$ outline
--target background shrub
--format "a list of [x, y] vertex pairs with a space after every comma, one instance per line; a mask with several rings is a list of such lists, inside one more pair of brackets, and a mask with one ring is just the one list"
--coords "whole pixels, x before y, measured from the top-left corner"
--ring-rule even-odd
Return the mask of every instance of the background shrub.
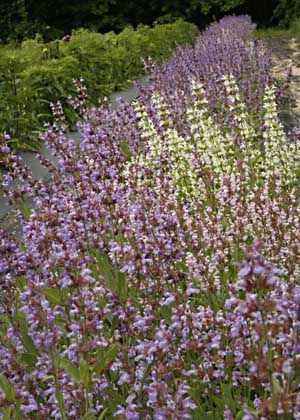
[[11, 146], [15, 149], [37, 149], [36, 133], [42, 128], [44, 122], [51, 119], [50, 104], [61, 100], [67, 119], [71, 124], [74, 120], [74, 110], [68, 102], [68, 97], [74, 93], [73, 80], [83, 78], [90, 93], [90, 100], [96, 104], [99, 98], [110, 95], [113, 90], [123, 88], [131, 81], [144, 73], [143, 59], [151, 55], [154, 60], [161, 60], [171, 54], [172, 50], [178, 45], [194, 41], [197, 31], [194, 25], [180, 20], [171, 24], [160, 25], [156, 23], [153, 28], [146, 26], [140, 26], [135, 30], [131, 27], [127, 27], [118, 35], [113, 32], [102, 34], [82, 29], [73, 32], [69, 42], [57, 40], [45, 44], [39, 36], [32, 40], [24, 41], [20, 47], [2, 47], [0, 57], [0, 132], [7, 131], [11, 137]]
[[70, 33], [75, 28], [85, 27], [96, 31], [105, 32], [113, 30], [119, 32], [131, 24], [135, 29], [140, 23], [149, 25], [158, 20], [162, 23], [172, 22], [180, 16], [196, 24], [199, 28], [203, 28], [212, 21], [218, 19], [229, 13], [242, 14], [249, 14], [260, 27], [268, 26], [280, 23], [288, 26], [293, 19], [299, 16], [299, 0], [171, 0], [158, 1], [134, 0], [79, 0], [75, 2], [71, 0], [41, 0], [37, 2], [33, 0], [0, 0], [0, 38], [5, 42], [9, 40], [20, 40], [26, 37], [34, 37], [36, 32], [41, 33], [46, 41], [61, 37], [65, 34]]

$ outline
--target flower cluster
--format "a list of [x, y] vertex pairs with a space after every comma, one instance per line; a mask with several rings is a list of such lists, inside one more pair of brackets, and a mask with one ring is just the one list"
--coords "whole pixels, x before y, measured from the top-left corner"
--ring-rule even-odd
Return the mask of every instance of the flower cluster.
[[146, 167], [154, 172], [155, 177], [159, 174], [168, 173], [173, 182], [173, 187], [177, 192], [178, 196], [189, 196], [193, 198], [201, 193], [201, 187], [199, 183], [199, 174], [203, 168], [213, 169], [216, 178], [222, 174], [239, 173], [239, 163], [242, 155], [251, 176], [262, 180], [276, 170], [280, 171], [287, 183], [296, 182], [298, 177], [297, 169], [300, 163], [300, 150], [298, 141], [291, 142], [284, 132], [282, 124], [278, 120], [274, 88], [267, 85], [262, 99], [264, 130], [262, 134], [257, 124], [257, 119], [253, 118], [240, 97], [240, 91], [232, 75], [223, 77], [228, 105], [228, 120], [235, 121], [234, 131], [231, 123], [223, 124], [219, 126], [215, 115], [210, 115], [207, 105], [206, 92], [203, 85], [192, 79], [191, 84], [191, 102], [186, 113], [186, 119], [189, 125], [190, 133], [184, 136], [179, 134], [178, 130], [172, 124], [172, 118], [165, 102], [159, 97], [158, 93], [153, 94], [152, 99], [156, 111], [155, 115], [161, 129], [160, 134], [155, 127], [155, 121], [147, 112], [145, 107], [137, 101], [135, 105], [138, 119], [138, 125], [142, 133], [142, 137], [148, 148], [126, 165], [125, 177], [132, 177], [132, 165], [138, 164], [142, 168]]
[[[230, 124], [234, 130], [238, 121], [228, 115], [228, 106], [232, 106], [230, 95], [225, 102], [226, 92], [226, 87], [223, 82], [223, 75], [232, 75], [239, 87], [241, 97], [252, 117], [258, 118], [257, 124], [261, 134], [263, 131], [262, 111], [263, 105], [262, 100], [265, 90], [265, 86], [269, 86], [274, 83], [271, 70], [271, 54], [259, 40], [253, 40], [253, 34], [255, 27], [247, 16], [239, 17], [225, 17], [220, 22], [213, 24], [198, 37], [195, 48], [189, 47], [179, 48], [173, 55], [171, 59], [161, 64], [149, 64], [149, 77], [152, 83], [152, 88], [142, 90], [141, 100], [151, 113], [151, 95], [157, 90], [166, 102], [168, 108], [180, 133], [187, 134], [189, 128], [185, 118], [186, 112], [190, 104], [191, 90], [190, 79], [192, 79], [205, 85], [207, 104], [210, 115], [214, 115], [219, 124]], [[276, 96], [280, 93], [276, 89]]]
[[[132, 104], [120, 103], [118, 110], [106, 103], [89, 111], [85, 110], [86, 92], [81, 83], [77, 84], [79, 98], [72, 103], [81, 110], [82, 120], [78, 125], [83, 140], [79, 145], [66, 136], [67, 129], [61, 106], [53, 106], [55, 121], [44, 133], [43, 138], [57, 158], [57, 168], [41, 159], [51, 174], [51, 182], [35, 181], [8, 149], [1, 149], [11, 164], [4, 188], [19, 207], [24, 236], [19, 242], [2, 231], [0, 244], [0, 418], [79, 420], [100, 419], [244, 419], [299, 419], [300, 405], [299, 373], [300, 277], [299, 135], [295, 129], [291, 138], [286, 136], [277, 117], [276, 94], [271, 82], [268, 54], [252, 41], [253, 26], [248, 17], [228, 17], [208, 28], [200, 37], [195, 49], [179, 50], [169, 62], [153, 69], [152, 85]], [[21, 206], [25, 195], [33, 198], [35, 206], [28, 216]], [[7, 184], [16, 177], [23, 182], [10, 192]], [[170, 93], [170, 68], [174, 69], [174, 92]]]

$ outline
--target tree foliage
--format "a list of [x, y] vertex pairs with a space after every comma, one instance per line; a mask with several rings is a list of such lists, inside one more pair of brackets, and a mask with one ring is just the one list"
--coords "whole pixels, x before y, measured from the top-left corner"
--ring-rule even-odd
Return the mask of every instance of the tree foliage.
[[160, 18], [160, 21], [169, 22], [179, 17], [183, 17], [201, 26], [205, 25], [213, 16], [218, 17], [225, 13], [234, 12], [235, 8], [243, 4], [246, 0], [166, 0], [162, 1], [154, 0], [150, 2], [146, 0], [76, 0], [38, 0], [13, 0], [9, 3], [5, 0], [0, 0], [1, 14], [1, 36], [5, 41], [9, 38], [17, 38], [21, 35], [26, 36], [32, 36], [39, 32], [48, 40], [58, 37], [69, 32], [75, 28], [83, 27], [105, 32], [112, 30], [121, 31], [128, 23], [136, 27], [139, 23], [150, 24]]
[[226, 14], [249, 14], [257, 24], [265, 26], [278, 23], [288, 25], [292, 20], [300, 16], [300, 0], [165, 0], [161, 1], [157, 0], [110, 0], [41, 0], [37, 1], [33, 0], [0, 0], [0, 37], [4, 42], [11, 39], [18, 40], [25, 37], [34, 37], [37, 32], [41, 34], [46, 41], [61, 37], [65, 34], [71, 33], [72, 29], [82, 27], [92, 29], [100, 32], [115, 31], [120, 32], [129, 24], [135, 27], [140, 23], [151, 25], [156, 20], [163, 23], [171, 22], [178, 17], [182, 17], [196, 24], [201, 29], [211, 21], [220, 18]]
[[9, 38], [18, 39], [22, 35], [26, 34], [26, 32], [28, 21], [28, 15], [25, 3], [25, 0], [13, 0], [9, 1], [5, 0], [0, 0], [0, 29], [0, 40], [6, 40]]
[[300, 16], [300, 0], [279, 0], [276, 8], [274, 12], [274, 18], [279, 22], [281, 26], [287, 26], [291, 24], [294, 20], [299, 18]]

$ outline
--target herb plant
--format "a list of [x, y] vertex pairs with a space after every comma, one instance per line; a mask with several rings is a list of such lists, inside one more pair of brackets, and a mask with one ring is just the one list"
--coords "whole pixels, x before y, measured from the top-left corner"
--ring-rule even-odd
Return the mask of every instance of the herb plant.
[[[3, 142], [0, 152], [10, 164], [10, 173], [4, 177], [4, 185], [11, 200], [19, 206], [24, 238], [19, 242], [3, 232], [0, 243], [0, 398], [2, 419], [177, 419], [232, 420], [299, 419], [300, 403], [299, 380], [299, 274], [300, 270], [299, 139], [296, 131], [287, 136], [278, 120], [276, 98], [266, 54], [252, 40], [253, 25], [247, 17], [228, 17], [208, 29], [199, 39], [194, 50], [179, 50], [169, 62], [153, 70], [153, 84], [132, 104], [121, 103], [118, 110], [107, 104], [88, 110], [86, 88], [78, 81], [76, 85], [78, 96], [71, 101], [83, 119], [78, 124], [83, 140], [79, 145], [66, 137], [67, 123], [60, 104], [53, 105], [54, 120], [42, 137], [59, 159], [57, 169], [43, 161], [53, 176], [50, 184], [34, 180], [28, 171]], [[212, 79], [202, 77], [202, 73], [181, 71], [189, 60], [189, 69], [200, 69], [206, 44], [217, 45], [218, 53], [210, 57]], [[22, 206], [25, 195], [35, 200], [35, 208], [28, 215]], [[171, 97], [169, 73], [160, 69], [173, 68], [176, 84]], [[13, 177], [24, 180], [19, 189], [9, 190]], [[237, 47], [237, 33], [242, 36], [241, 51]], [[252, 72], [248, 66], [255, 62]]]

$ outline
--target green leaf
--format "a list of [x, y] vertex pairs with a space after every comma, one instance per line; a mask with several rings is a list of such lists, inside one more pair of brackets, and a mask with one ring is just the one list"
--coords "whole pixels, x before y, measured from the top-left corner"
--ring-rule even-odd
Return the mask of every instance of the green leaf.
[[117, 295], [121, 299], [126, 299], [128, 294], [127, 283], [127, 278], [126, 273], [122, 273], [116, 268], [111, 264], [109, 257], [102, 252], [99, 252], [97, 256], [98, 266], [100, 273], [105, 279], [110, 290]]
[[252, 415], [256, 417], [259, 413], [258, 411], [252, 408], [247, 406], [248, 405], [243, 405], [242, 409], [236, 414], [235, 419], [238, 420], [242, 420], [245, 415], [245, 411], [248, 410]]
[[99, 252], [97, 259], [98, 261], [98, 266], [100, 273], [105, 279], [108, 285], [113, 292], [116, 289], [114, 271], [110, 261], [109, 257], [104, 254], [103, 252]]
[[36, 349], [33, 341], [31, 337], [28, 335], [27, 324], [24, 323], [20, 328], [20, 335], [21, 333], [22, 342], [26, 349], [28, 353], [34, 354], [38, 356], [39, 354], [38, 350]]
[[282, 385], [281, 384], [277, 378], [273, 375], [272, 374], [271, 381], [271, 382], [275, 392], [281, 394], [283, 391]]
[[16, 283], [18, 287], [22, 290], [23, 290], [24, 286], [25, 288], [26, 282], [26, 277], [24, 276], [18, 276], [16, 279]]
[[217, 408], [222, 410], [224, 407], [224, 399], [213, 395], [211, 397], [213, 401], [217, 407]]
[[242, 419], [245, 414], [245, 412], [243, 411], [239, 411], [236, 415], [235, 419], [238, 420], [242, 420]]
[[17, 309], [15, 313], [13, 318], [19, 326], [19, 333], [21, 337], [22, 343], [26, 349], [28, 353], [39, 355], [38, 351], [35, 347], [34, 343], [32, 339], [28, 334], [28, 326], [25, 317], [25, 315]]
[[7, 408], [2, 409], [2, 413], [3, 415], [2, 420], [10, 420], [11, 418], [11, 407], [7, 407]]
[[114, 344], [112, 344], [106, 352], [96, 364], [94, 368], [94, 372], [97, 374], [98, 374], [104, 369], [108, 366], [108, 364], [112, 362], [116, 357], [118, 353], [119, 347], [120, 346], [116, 343]]
[[80, 382], [81, 377], [80, 376], [80, 372], [76, 365], [68, 359], [64, 358], [61, 358], [60, 361], [60, 366], [64, 368], [67, 372], [75, 381], [75, 382], [79, 384]]
[[119, 296], [121, 300], [126, 300], [126, 299], [128, 295], [128, 288], [127, 277], [126, 273], [118, 272], [118, 296]]
[[111, 410], [114, 410], [116, 406], [116, 405], [120, 404], [121, 405], [126, 404], [126, 400], [119, 391], [116, 391], [110, 387], [111, 388], [107, 389], [107, 393], [109, 397], [107, 399], [107, 404]]
[[120, 144], [120, 149], [121, 151], [128, 160], [130, 160], [132, 158], [132, 154], [129, 149], [127, 143], [125, 141]]
[[20, 204], [19, 203], [18, 208], [25, 219], [26, 221], [30, 221], [29, 220], [31, 212], [31, 210], [29, 206], [25, 204]]
[[88, 363], [83, 359], [81, 357], [80, 362], [80, 379], [83, 384], [87, 387], [89, 383], [90, 379], [90, 371]]
[[32, 353], [22, 353], [18, 358], [18, 362], [26, 365], [27, 369], [26, 368], [27, 372], [31, 372], [35, 366], [37, 361], [37, 355]]
[[93, 410], [89, 410], [81, 419], [82, 420], [95, 420], [95, 417], [92, 411]]
[[170, 306], [164, 306], [166, 305], [162, 306], [161, 305], [160, 312], [162, 319], [166, 320], [168, 324], [171, 324], [172, 320], [171, 318], [172, 316], [172, 310]]
[[16, 401], [15, 406], [14, 414], [13, 418], [14, 420], [18, 420], [23, 418], [23, 413], [22, 415], [21, 410], [22, 398], [20, 398]]
[[16, 398], [15, 391], [13, 387], [8, 381], [6, 377], [2, 374], [0, 374], [0, 387], [3, 391], [5, 395], [7, 400], [11, 403], [15, 402]]
[[50, 380], [53, 381], [54, 379], [54, 375], [45, 375], [47, 376], [43, 376], [43, 378], [41, 380], [42, 383], [46, 382]]
[[62, 366], [60, 365], [61, 361], [60, 354], [57, 352], [56, 352], [53, 357], [53, 366], [55, 369], [56, 370], [60, 368]]
[[58, 288], [43, 288], [42, 290], [45, 294], [50, 303], [56, 304], [59, 305], [63, 305], [64, 303], [61, 290]]
[[55, 395], [56, 398], [58, 403], [59, 407], [61, 413], [65, 413], [65, 409], [63, 396], [61, 391], [59, 390], [58, 386], [56, 386]]
[[105, 408], [104, 410], [100, 415], [97, 420], [102, 420], [106, 418], [104, 417], [108, 410], [108, 408]]

